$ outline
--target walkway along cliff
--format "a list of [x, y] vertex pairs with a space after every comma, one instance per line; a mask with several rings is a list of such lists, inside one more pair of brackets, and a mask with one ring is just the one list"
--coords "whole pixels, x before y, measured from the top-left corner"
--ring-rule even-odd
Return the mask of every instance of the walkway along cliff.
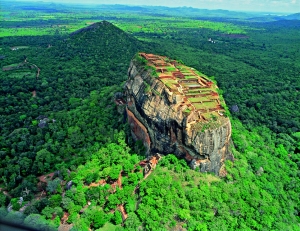
[[139, 53], [132, 60], [128, 72], [128, 79], [125, 85], [125, 96], [127, 103], [126, 111], [134, 140], [141, 140], [149, 154], [158, 152], [162, 154], [167, 154], [172, 153], [187, 160], [193, 169], [199, 167], [202, 172], [213, 172], [218, 175], [224, 175], [223, 162], [228, 159], [233, 161], [233, 156], [229, 149], [231, 141], [231, 124], [229, 118], [225, 116], [226, 113], [224, 109], [225, 103], [223, 99], [219, 96], [216, 84], [214, 83], [204, 75], [194, 69], [177, 62], [166, 57], [151, 54]]

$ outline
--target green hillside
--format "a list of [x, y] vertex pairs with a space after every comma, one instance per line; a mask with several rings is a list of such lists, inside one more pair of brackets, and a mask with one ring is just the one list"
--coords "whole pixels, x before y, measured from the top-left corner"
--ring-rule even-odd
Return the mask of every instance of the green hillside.
[[[36, 189], [35, 180], [23, 181], [26, 177], [32, 174], [39, 174], [60, 168], [70, 167], [74, 163], [78, 164], [83, 162], [88, 155], [90, 147], [96, 143], [101, 144], [113, 141], [114, 137], [121, 125], [113, 99], [114, 93], [121, 90], [122, 82], [127, 78], [126, 73], [130, 59], [140, 48], [140, 42], [109, 23], [104, 22], [97, 24], [97, 30], [82, 32], [52, 44], [51, 47], [41, 47], [37, 46], [24, 50], [13, 51], [6, 49], [5, 54], [4, 67], [13, 63], [24, 62], [23, 57], [27, 57], [27, 62], [35, 65], [41, 70], [38, 78], [36, 69], [14, 69], [0, 72], [0, 77], [2, 82], [1, 91], [1, 133], [1, 156], [7, 157], [1, 161], [1, 177], [8, 190], [14, 195], [18, 195], [27, 185]], [[12, 166], [8, 169], [4, 170], [4, 166]], [[26, 43], [26, 38], [21, 40]], [[59, 167], [53, 167], [59, 163]]]
[[[57, 230], [60, 225], [65, 225], [71, 230], [277, 230], [299, 230], [300, 192], [299, 80], [298, 23], [294, 21], [283, 21], [268, 23], [254, 23], [242, 21], [226, 23], [210, 21], [200, 22], [208, 27], [203, 28], [187, 18], [179, 19], [163, 15], [165, 8], [160, 8], [163, 32], [156, 32], [159, 22], [154, 13], [146, 16], [138, 12], [130, 17], [122, 11], [117, 16], [108, 12], [99, 14], [86, 8], [89, 13], [81, 13], [82, 9], [74, 10], [75, 14], [64, 13], [64, 7], [52, 5], [50, 10], [56, 9], [58, 19], [47, 21], [48, 25], [57, 20], [68, 25], [84, 20], [94, 22], [100, 17], [113, 18], [126, 32], [107, 21], [98, 22], [70, 34], [59, 33], [51, 35], [54, 30], [43, 36], [13, 36], [0, 39], [0, 158], [0, 217], [17, 223], [35, 226], [40, 230]], [[172, 155], [164, 156], [146, 179], [143, 174], [144, 149], [141, 142], [133, 142], [123, 114], [119, 114], [114, 95], [120, 96], [126, 79], [129, 62], [137, 52], [154, 53], [182, 61], [187, 65], [209, 74], [209, 78], [217, 81], [219, 97], [224, 97], [229, 108], [236, 105], [239, 110], [231, 110], [234, 162], [226, 162], [225, 177], [220, 178], [210, 174], [190, 170], [185, 161], [177, 159]], [[37, 16], [44, 17], [44, 10], [18, 10], [15, 22], [9, 12], [0, 12], [7, 20], [3, 25], [3, 30], [16, 31], [26, 26], [20, 18]], [[242, 36], [235, 34], [227, 35], [224, 31], [241, 30], [246, 33]], [[183, 13], [189, 9], [176, 9]], [[20, 46], [27, 49], [11, 49]], [[139, 27], [143, 21], [144, 29]], [[31, 27], [36, 23], [28, 22]]]

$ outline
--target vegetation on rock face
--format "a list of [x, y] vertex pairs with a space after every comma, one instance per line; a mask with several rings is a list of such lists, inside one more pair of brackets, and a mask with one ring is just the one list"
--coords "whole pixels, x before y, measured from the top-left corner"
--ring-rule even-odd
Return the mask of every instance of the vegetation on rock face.
[[[185, 158], [193, 169], [199, 167], [202, 172], [213, 172], [218, 176], [226, 159], [234, 160], [229, 148], [231, 141], [231, 125], [229, 119], [224, 116], [224, 110], [221, 105], [221, 99], [216, 91], [217, 86], [204, 75], [198, 75], [193, 68], [188, 67], [166, 57], [154, 54], [140, 52], [139, 55], [147, 60], [146, 64], [139, 61], [142, 58], [135, 58], [131, 61], [128, 73], [129, 78], [124, 87], [124, 95], [128, 102], [127, 110], [128, 116], [128, 121], [134, 138], [142, 140], [145, 145], [150, 152], [155, 153], [167, 154], [172, 153], [181, 158]], [[157, 73], [157, 78], [151, 74], [151, 69]]]
[[[125, 14], [126, 8], [119, 9], [118, 18], [112, 9], [86, 13], [65, 14], [59, 6], [42, 5], [42, 10], [18, 10], [23, 3], [15, 3], [15, 18], [9, 16], [9, 9], [0, 13], [7, 20], [2, 22], [1, 35], [10, 37], [0, 39], [1, 80], [0, 97], [0, 192], [0, 216], [16, 223], [35, 226], [40, 230], [55, 230], [61, 223], [73, 224], [72, 230], [96, 230], [102, 228], [109, 230], [149, 230], [183, 228], [190, 230], [299, 230], [300, 191], [299, 172], [300, 163], [299, 112], [299, 70], [298, 21], [280, 21], [265, 23], [231, 21], [231, 28], [224, 18], [221, 24], [206, 20], [204, 28], [198, 28], [201, 22], [165, 17], [160, 18], [163, 25], [159, 27], [155, 15]], [[239, 110], [233, 112], [233, 142], [237, 150], [233, 150], [236, 160], [233, 164], [228, 162], [223, 170], [226, 177], [220, 178], [190, 170], [185, 162], [172, 155], [165, 156], [148, 178], [144, 179], [140, 162], [143, 150], [141, 142], [133, 143], [123, 117], [118, 114], [114, 101], [115, 92], [122, 92], [122, 83], [126, 80], [129, 61], [137, 51], [162, 54], [183, 62], [215, 77], [229, 107], [237, 105]], [[132, 35], [132, 37], [106, 21], [69, 36], [66, 32], [75, 31], [85, 26], [88, 21], [96, 21], [101, 19], [112, 20]], [[247, 37], [226, 36], [212, 27], [231, 30], [235, 33], [246, 33]], [[29, 65], [9, 70], [3, 67], [15, 67], [26, 61]], [[49, 15], [54, 6], [58, 12]], [[26, 47], [26, 49], [10, 49], [17, 46]], [[165, 12], [164, 8], [154, 9], [158, 12]], [[128, 218], [123, 222], [124, 215], [123, 210]], [[20, 37], [13, 35], [36, 35]]]

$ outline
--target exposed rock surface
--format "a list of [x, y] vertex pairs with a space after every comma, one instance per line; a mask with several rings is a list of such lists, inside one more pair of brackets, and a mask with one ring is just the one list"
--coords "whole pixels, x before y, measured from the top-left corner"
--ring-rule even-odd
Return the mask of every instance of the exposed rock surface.
[[[127, 102], [127, 114], [133, 137], [137, 140], [142, 140], [149, 154], [158, 152], [164, 154], [173, 153], [179, 157], [185, 158], [193, 168], [199, 167], [201, 172], [209, 171], [219, 175], [223, 164], [227, 158], [233, 161], [233, 157], [229, 150], [231, 138], [231, 124], [229, 119], [223, 115], [224, 111], [220, 104], [219, 97], [211, 99], [208, 103], [219, 102], [215, 109], [201, 107], [209, 104], [194, 103], [186, 97], [193, 97], [188, 92], [189, 88], [179, 79], [178, 81], [172, 76], [172, 86], [165, 82], [166, 76], [157, 75], [159, 68], [156, 63], [145, 54], [145, 58], [149, 58], [148, 63], [141, 59], [141, 53], [131, 61], [128, 73], [129, 77], [125, 86], [125, 94]], [[208, 91], [206, 85], [198, 87], [204, 91], [202, 92], [198, 89], [201, 94], [205, 91], [214, 96], [219, 95], [212, 90]], [[163, 62], [165, 57], [155, 56], [159, 62]], [[173, 60], [171, 67], [188, 68], [185, 66], [177, 67]], [[204, 77], [204, 84], [213, 83]], [[178, 88], [178, 92], [172, 88], [174, 84]], [[173, 72], [178, 75], [178, 69]], [[159, 65], [170, 65], [168, 63]], [[152, 65], [152, 69], [148, 67]]]

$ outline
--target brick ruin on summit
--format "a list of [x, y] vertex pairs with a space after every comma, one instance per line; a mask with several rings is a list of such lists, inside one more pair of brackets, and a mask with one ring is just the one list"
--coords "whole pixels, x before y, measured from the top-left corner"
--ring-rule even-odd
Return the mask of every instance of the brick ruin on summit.
[[159, 80], [163, 82], [166, 87], [174, 94], [182, 97], [182, 101], [175, 107], [179, 110], [186, 112], [196, 112], [200, 113], [203, 121], [207, 121], [212, 114], [216, 117], [222, 117], [225, 110], [221, 105], [219, 98], [219, 95], [216, 90], [217, 88], [215, 84], [206, 77], [197, 73], [194, 69], [181, 64], [174, 60], [170, 60], [166, 57], [152, 54], [140, 53], [140, 56], [147, 60], [149, 65], [155, 68]]
[[[218, 94], [218, 88], [216, 84], [206, 76], [193, 68], [187, 66], [177, 61], [164, 56], [142, 53], [138, 53], [131, 61], [128, 71], [128, 79], [125, 84], [124, 89], [124, 94], [126, 101], [126, 112], [133, 140], [141, 140], [144, 146], [146, 155], [152, 155], [155, 153], [159, 153], [163, 155], [171, 153], [175, 154], [178, 158], [184, 158], [193, 169], [199, 167], [200, 171], [204, 172], [208, 171], [213, 172], [218, 175], [222, 174], [223, 165], [225, 160], [233, 160], [234, 158], [230, 151], [231, 137], [231, 123], [225, 112], [225, 102], [222, 97]], [[145, 166], [145, 173], [152, 169], [155, 164]], [[124, 103], [120, 101], [118, 105]]]

